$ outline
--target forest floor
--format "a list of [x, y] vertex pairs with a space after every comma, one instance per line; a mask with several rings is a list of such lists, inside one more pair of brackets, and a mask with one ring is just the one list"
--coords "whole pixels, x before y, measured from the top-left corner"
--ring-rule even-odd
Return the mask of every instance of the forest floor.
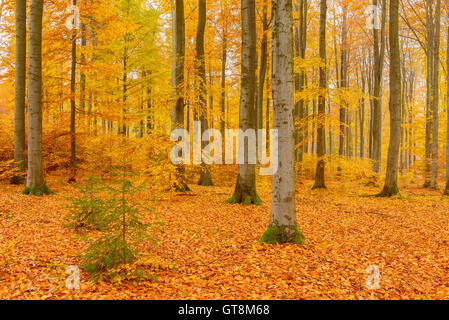
[[[446, 299], [449, 295], [449, 198], [442, 197], [440, 192], [424, 190], [415, 184], [403, 189], [400, 197], [389, 199], [372, 197], [380, 188], [367, 187], [355, 182], [328, 182], [328, 190], [311, 191], [312, 180], [297, 186], [296, 204], [299, 226], [306, 238], [305, 245], [269, 245], [257, 243], [270, 219], [270, 192], [260, 191], [263, 207], [231, 205], [223, 203], [232, 193], [232, 187], [201, 187], [192, 185], [192, 191], [184, 194], [175, 194], [172, 199], [158, 202], [155, 210], [160, 213], [159, 220], [165, 222], [158, 245], [149, 245], [143, 251], [163, 263], [176, 264], [176, 269], [151, 271], [157, 274], [157, 282], [148, 281], [116, 284], [105, 282], [93, 283], [83, 271], [79, 290], [66, 289], [66, 266], [80, 264], [79, 255], [87, 246], [74, 231], [63, 226], [67, 203], [63, 196], [73, 193], [73, 188], [50, 177], [47, 181], [57, 194], [43, 197], [31, 197], [20, 194], [21, 188], [4, 183], [0, 184], [0, 299], [400, 299], [425, 298]], [[370, 265], [379, 270], [379, 289], [370, 289], [365, 285], [372, 271], [366, 270]]]

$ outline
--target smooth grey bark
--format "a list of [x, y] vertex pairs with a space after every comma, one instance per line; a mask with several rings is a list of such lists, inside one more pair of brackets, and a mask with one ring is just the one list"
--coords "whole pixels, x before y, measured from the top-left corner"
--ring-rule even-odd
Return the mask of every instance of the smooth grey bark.
[[[206, 96], [207, 95], [206, 88], [205, 52], [204, 51], [204, 38], [206, 23], [206, 0], [198, 0], [199, 9], [198, 24], [196, 39], [196, 59], [195, 63], [197, 75], [196, 83], [198, 84], [197, 92], [198, 98], [201, 128], [202, 144], [203, 149], [208, 143], [208, 141], [203, 141], [208, 138], [204, 133], [209, 129], [207, 116], [208, 114]], [[213, 186], [209, 165], [202, 161], [201, 164], [200, 176], [198, 184], [204, 186]]]
[[320, 79], [319, 83], [320, 87], [320, 94], [318, 100], [317, 133], [317, 163], [316, 168], [314, 189], [326, 188], [325, 183], [325, 160], [324, 158], [326, 153], [325, 134], [325, 115], [326, 101], [325, 97], [327, 88], [327, 69], [326, 46], [326, 29], [327, 7], [327, 0], [321, 0], [320, 7], [320, 30], [319, 43], [320, 59], [323, 64], [320, 68], [319, 75], [320, 73]]
[[432, 94], [432, 99], [431, 103], [432, 107], [432, 146], [431, 150], [432, 160], [431, 177], [431, 181], [430, 188], [437, 188], [438, 163], [438, 142], [439, 120], [439, 113], [438, 109], [439, 105], [439, 68], [440, 60], [439, 56], [440, 44], [440, 27], [441, 15], [440, 17], [441, 0], [437, 0], [435, 11], [434, 31], [434, 36], [433, 51], [434, 55], [433, 62]]
[[389, 107], [390, 111], [390, 139], [388, 152], [386, 176], [385, 184], [383, 189], [379, 196], [383, 196], [390, 197], [395, 195], [399, 192], [397, 183], [399, 152], [401, 128], [401, 63], [399, 39], [399, 0], [390, 0], [389, 38], [390, 52], [390, 103]]
[[[256, 129], [256, 123], [255, 105], [256, 89], [257, 50], [256, 45], [256, 7], [255, 0], [242, 0], [241, 5], [242, 41], [241, 66], [241, 86], [239, 116], [239, 128], [244, 132], [250, 129]], [[255, 164], [249, 164], [249, 145], [239, 138], [239, 152], [244, 152], [244, 164], [238, 164], [238, 174], [234, 192], [231, 198], [226, 201], [229, 203], [241, 203], [245, 205], [255, 204], [260, 205], [261, 201], [256, 192], [255, 169]]]
[[[382, 86], [384, 62], [385, 58], [386, 40], [386, 15], [387, 7], [386, 0], [382, 0], [382, 17], [380, 35], [379, 34], [379, 30], [375, 28], [373, 29], [374, 43], [374, 62], [373, 97], [372, 131], [372, 150], [373, 170], [375, 173], [379, 173], [381, 168], [381, 155], [382, 143], [381, 139], [382, 131]], [[373, 0], [373, 5], [378, 5], [378, 0]]]
[[[14, 119], [14, 166], [16, 171], [20, 172], [24, 172], [26, 168], [25, 158], [25, 154], [24, 154], [26, 146], [25, 141], [25, 105], [26, 83], [26, 0], [16, 0], [16, 49], [15, 72], [15, 96]], [[25, 182], [22, 176], [14, 174], [10, 183], [19, 184]]]
[[294, 143], [294, 127], [293, 123], [294, 95], [293, 54], [293, 29], [292, 0], [272, 0], [273, 25], [272, 30], [272, 59], [273, 63], [272, 72], [273, 107], [273, 128], [278, 130], [278, 170], [274, 173], [272, 181], [272, 202], [270, 224], [268, 228], [261, 238], [261, 242], [272, 243], [289, 243], [304, 244], [304, 238], [297, 226], [295, 202]]
[[47, 193], [52, 193], [45, 183], [42, 153], [42, 27], [43, 5], [43, 0], [31, 0], [30, 4], [28, 45], [29, 49], [28, 60], [28, 156], [28, 170], [26, 186], [22, 193], [32, 195], [41, 195]]

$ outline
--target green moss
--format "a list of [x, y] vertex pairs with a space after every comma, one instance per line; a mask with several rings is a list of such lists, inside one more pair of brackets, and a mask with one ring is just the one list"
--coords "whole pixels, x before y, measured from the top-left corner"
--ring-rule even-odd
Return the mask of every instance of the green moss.
[[385, 186], [383, 190], [378, 194], [375, 196], [380, 197], [392, 197], [398, 194], [399, 192], [399, 190], [397, 186], [396, 185], [392, 187], [394, 188], [388, 188]]
[[270, 244], [278, 244], [291, 243], [300, 245], [304, 245], [305, 238], [300, 231], [297, 226], [269, 226], [268, 228], [262, 236], [259, 242], [262, 242]]
[[230, 198], [224, 202], [230, 204], [235, 204], [240, 203], [244, 206], [247, 206], [253, 204], [258, 206], [262, 206], [262, 202], [258, 195], [254, 192], [252, 195], [245, 193], [241, 194], [235, 191], [231, 198]]
[[33, 187], [31, 188], [25, 187], [22, 193], [26, 195], [30, 195], [41, 196], [45, 194], [54, 194], [54, 193], [45, 183], [44, 185], [41, 189], [41, 187]]

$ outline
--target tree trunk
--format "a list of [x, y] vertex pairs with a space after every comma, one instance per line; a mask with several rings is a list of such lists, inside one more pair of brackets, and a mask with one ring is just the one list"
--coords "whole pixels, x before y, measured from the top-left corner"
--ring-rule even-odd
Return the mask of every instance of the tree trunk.
[[273, 59], [272, 78], [273, 102], [273, 128], [278, 130], [278, 149], [279, 161], [278, 170], [274, 174], [272, 181], [272, 203], [270, 224], [260, 241], [272, 244], [277, 243], [288, 243], [304, 244], [304, 238], [297, 226], [295, 202], [294, 144], [294, 127], [293, 123], [294, 93], [293, 68], [293, 29], [292, 0], [272, 0], [273, 19], [272, 36], [272, 55]]
[[448, 25], [447, 36], [447, 46], [446, 67], [446, 80], [447, 84], [446, 101], [447, 122], [446, 147], [446, 185], [445, 189], [444, 194], [445, 195], [449, 196], [449, 27]]
[[435, 189], [437, 186], [438, 164], [438, 142], [439, 120], [439, 113], [438, 109], [439, 105], [439, 65], [440, 61], [439, 57], [440, 41], [440, 23], [441, 19], [440, 14], [441, 0], [437, 0], [435, 11], [434, 36], [434, 47], [433, 51], [434, 55], [433, 62], [432, 95], [432, 123], [433, 121], [432, 130], [432, 160], [431, 183], [430, 187]]
[[[267, 37], [268, 27], [269, 29], [268, 20], [268, 0], [265, 0], [263, 8], [262, 25], [263, 33], [261, 46], [260, 57], [259, 80], [257, 91], [256, 104], [256, 135], [260, 134], [258, 130], [263, 130], [263, 106], [264, 98], [263, 100], [264, 92], [264, 85], [266, 77], [267, 65], [268, 56], [267, 53], [268, 48]], [[263, 151], [258, 149], [258, 154], [260, 160]]]
[[29, 114], [28, 125], [28, 170], [26, 187], [23, 194], [36, 195], [48, 194], [52, 192], [46, 185], [44, 175], [42, 153], [42, 28], [43, 0], [31, 0], [30, 6], [28, 46], [29, 47], [28, 64], [28, 110]]
[[397, 184], [399, 149], [401, 125], [401, 69], [400, 71], [401, 62], [399, 42], [399, 0], [390, 0], [389, 38], [390, 46], [390, 124], [390, 139], [388, 153], [387, 167], [385, 184], [383, 190], [379, 195], [390, 197], [395, 195], [399, 192]]
[[427, 72], [426, 77], [426, 115], [425, 138], [425, 168], [424, 179], [425, 177], [424, 187], [427, 188], [431, 186], [431, 165], [432, 141], [432, 127], [433, 123], [432, 118], [432, 104], [433, 70], [434, 66], [433, 61], [434, 57], [433, 50], [433, 41], [434, 37], [433, 30], [433, 0], [426, 0], [426, 23], [427, 39], [426, 62], [426, 68]]
[[[239, 127], [243, 132], [256, 128], [255, 106], [256, 84], [257, 53], [256, 48], [256, 19], [255, 0], [242, 0], [241, 7], [242, 31], [241, 77], [241, 88], [239, 118]], [[227, 202], [232, 204], [237, 203], [241, 203], [245, 205], [255, 204], [260, 205], [261, 201], [256, 192], [255, 169], [255, 165], [249, 163], [249, 146], [245, 143], [244, 139], [239, 139], [239, 153], [244, 152], [245, 164], [238, 164], [238, 176], [233, 196]]]
[[[373, 29], [374, 35], [374, 74], [373, 110], [372, 149], [373, 170], [376, 174], [380, 172], [381, 164], [381, 153], [382, 145], [381, 141], [382, 131], [382, 82], [386, 42], [385, 38], [386, 28], [386, 0], [382, 0], [382, 17], [380, 39], [379, 38], [379, 30], [375, 28]], [[377, 6], [378, 4], [378, 0], [373, 0], [373, 4]]]
[[320, 34], [319, 43], [320, 59], [323, 64], [320, 68], [320, 91], [318, 107], [317, 126], [317, 161], [314, 189], [321, 188], [325, 188], [325, 159], [324, 159], [326, 151], [325, 140], [325, 114], [326, 102], [325, 98], [327, 86], [326, 71], [326, 26], [327, 4], [327, 0], [321, 0], [320, 11]]
[[[15, 170], [22, 173], [25, 172], [26, 167], [24, 151], [26, 146], [25, 141], [25, 116], [26, 72], [26, 0], [16, 0], [16, 50], [15, 73], [15, 97], [14, 120], [14, 162]], [[24, 178], [20, 174], [18, 175], [14, 174], [11, 179], [11, 183], [16, 184], [21, 184], [24, 182]]]
[[[172, 109], [172, 121], [171, 123], [172, 129], [184, 127], [184, 109], [185, 105], [184, 100], [184, 72], [185, 50], [185, 30], [184, 7], [184, 0], [176, 0], [173, 21], [173, 45], [174, 57], [173, 80], [175, 88], [175, 103]], [[190, 189], [185, 181], [185, 169], [183, 165], [178, 165], [177, 168], [176, 181], [174, 185], [175, 190], [183, 192], [191, 190]]]
[[[208, 143], [209, 138], [205, 133], [208, 129], [208, 121], [207, 117], [208, 113], [207, 109], [206, 92], [206, 78], [205, 63], [204, 42], [204, 38], [206, 22], [206, 0], [199, 0], [198, 4], [199, 6], [199, 12], [197, 33], [196, 42], [196, 65], [198, 89], [197, 91], [198, 95], [199, 109], [201, 126], [202, 148], [204, 148]], [[210, 168], [203, 160], [201, 163], [200, 177], [197, 185], [208, 186], [212, 186], [213, 184], [211, 177]], [[204, 138], [208, 141], [203, 141]]]
[[[76, 44], [77, 32], [76, 27], [74, 21], [73, 26], [71, 41], [71, 70], [70, 93], [71, 93], [70, 100], [71, 109], [70, 114], [70, 143], [71, 147], [70, 158], [71, 174], [70, 172], [69, 182], [75, 182], [76, 178], [76, 122], [76, 104], [75, 100], [76, 80], [76, 54], [77, 56], [76, 48], [77, 50]], [[73, 0], [72, 2], [75, 7], [77, 4], [77, 0]]]
[[[307, 0], [300, 0], [298, 8], [299, 12], [299, 24], [296, 30], [295, 40], [296, 56], [300, 57], [304, 60], [306, 51], [307, 37], [307, 15], [308, 9]], [[303, 144], [303, 129], [301, 125], [304, 120], [304, 99], [301, 99], [295, 103], [295, 121], [296, 125], [295, 136], [295, 159], [297, 163], [302, 162], [304, 149]], [[305, 80], [305, 71], [300, 69], [300, 73], [295, 74], [295, 91], [300, 91], [304, 90]]]

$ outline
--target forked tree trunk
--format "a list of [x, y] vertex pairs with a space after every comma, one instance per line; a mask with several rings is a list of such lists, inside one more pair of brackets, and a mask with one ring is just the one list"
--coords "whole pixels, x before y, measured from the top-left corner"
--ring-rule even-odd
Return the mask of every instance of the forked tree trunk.
[[326, 188], [325, 183], [325, 159], [324, 159], [326, 151], [325, 140], [325, 112], [326, 102], [325, 98], [327, 86], [326, 71], [326, 26], [327, 4], [327, 0], [321, 0], [320, 11], [320, 36], [319, 41], [320, 59], [323, 64], [320, 68], [320, 91], [318, 107], [317, 128], [317, 162], [315, 178], [315, 183], [312, 189]]
[[[26, 168], [24, 150], [25, 152], [25, 116], [26, 72], [26, 0], [16, 0], [16, 50], [15, 73], [15, 98], [14, 121], [14, 162], [15, 170], [19, 172], [24, 172]], [[21, 184], [25, 181], [22, 176], [14, 174], [11, 179], [11, 183], [16, 184]]]
[[[196, 42], [196, 64], [198, 91], [197, 90], [201, 125], [201, 138], [208, 140], [204, 134], [208, 129], [208, 114], [206, 96], [206, 76], [205, 63], [204, 42], [204, 38], [206, 22], [206, 0], [199, 0], [198, 4], [199, 6], [199, 12], [197, 33]], [[203, 160], [201, 163], [200, 177], [197, 185], [208, 186], [212, 186], [213, 184], [211, 177], [210, 168]], [[209, 143], [202, 140], [202, 149]]]
[[[256, 11], [255, 0], [242, 0], [241, 8], [242, 30], [241, 78], [241, 88], [239, 118], [239, 128], [244, 132], [256, 128], [255, 100], [256, 90], [256, 74], [257, 62], [256, 39]], [[244, 159], [245, 163], [238, 165], [238, 174], [234, 194], [227, 202], [232, 204], [237, 203], [241, 203], [245, 205], [255, 204], [260, 205], [261, 201], [256, 192], [255, 169], [255, 165], [249, 163], [250, 156], [249, 153], [249, 146], [245, 143], [244, 139], [239, 139], [239, 153], [244, 152]]]
[[293, 29], [292, 0], [272, 0], [273, 19], [272, 38], [272, 55], [273, 59], [272, 78], [273, 102], [273, 128], [278, 130], [278, 170], [274, 173], [272, 183], [272, 203], [270, 224], [260, 241], [272, 244], [277, 243], [288, 243], [304, 244], [304, 238], [297, 226], [295, 203], [294, 143], [293, 109], [294, 105], [293, 60]]
[[388, 153], [387, 167], [385, 184], [383, 190], [379, 195], [390, 197], [395, 195], [399, 192], [397, 184], [399, 149], [401, 129], [401, 61], [399, 43], [399, 0], [390, 0], [389, 40], [390, 44], [390, 139]]
[[51, 191], [46, 185], [44, 177], [42, 153], [42, 28], [43, 0], [32, 0], [30, 4], [28, 48], [29, 46], [28, 65], [28, 103], [29, 107], [28, 132], [28, 170], [26, 187], [23, 192], [24, 194], [35, 195], [49, 194]]

